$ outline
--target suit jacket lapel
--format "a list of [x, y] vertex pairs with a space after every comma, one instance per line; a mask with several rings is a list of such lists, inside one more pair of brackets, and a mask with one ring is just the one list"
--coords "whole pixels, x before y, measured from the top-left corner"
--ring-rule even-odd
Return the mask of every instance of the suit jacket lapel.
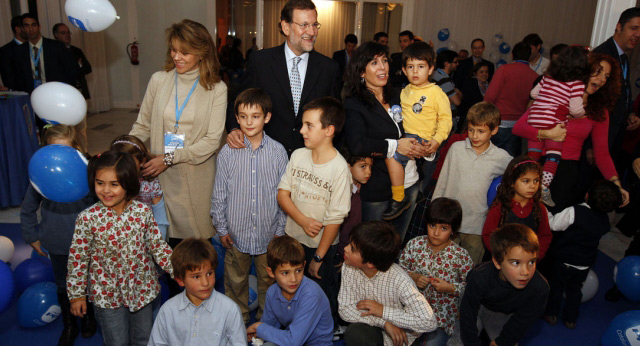
[[285, 95], [292, 108], [293, 106], [293, 101], [290, 83], [287, 66], [286, 58], [284, 50], [284, 44], [280, 46], [280, 48], [275, 50], [273, 58], [274, 60], [274, 74], [276, 79], [278, 83], [282, 89], [283, 95]]

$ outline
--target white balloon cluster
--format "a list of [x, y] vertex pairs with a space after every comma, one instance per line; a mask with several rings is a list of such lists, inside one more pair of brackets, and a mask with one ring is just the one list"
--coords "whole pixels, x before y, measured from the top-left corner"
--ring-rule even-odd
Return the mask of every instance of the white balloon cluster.
[[96, 32], [104, 30], [114, 23], [116, 19], [119, 19], [113, 6], [108, 0], [67, 0], [65, 4], [65, 11], [70, 22], [75, 26], [84, 31], [92, 32]]

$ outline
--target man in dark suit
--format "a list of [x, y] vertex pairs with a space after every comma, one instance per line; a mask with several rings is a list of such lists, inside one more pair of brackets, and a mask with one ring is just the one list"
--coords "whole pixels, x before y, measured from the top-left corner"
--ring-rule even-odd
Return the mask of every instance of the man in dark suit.
[[[317, 20], [317, 12], [312, 0], [289, 0], [282, 9], [279, 27], [281, 32], [286, 38], [286, 42], [279, 46], [258, 51], [252, 54], [247, 67], [245, 87], [260, 87], [268, 93], [273, 104], [271, 121], [265, 126], [266, 133], [284, 146], [290, 156], [295, 149], [303, 147], [304, 143], [300, 131], [302, 124], [302, 109], [309, 101], [326, 96], [340, 97], [341, 78], [337, 62], [313, 50], [320, 26]], [[228, 131], [227, 142], [233, 148], [244, 147], [243, 137], [234, 114], [233, 102], [229, 101], [226, 126]]]
[[10, 64], [11, 58], [15, 49], [27, 41], [27, 37], [22, 27], [22, 15], [11, 18], [11, 26], [14, 36], [12, 40], [0, 48], [0, 76], [5, 87], [11, 89], [15, 89], [14, 85], [13, 76], [11, 72]]
[[[616, 26], [613, 36], [597, 47], [592, 52], [610, 55], [620, 63], [623, 83], [622, 90], [614, 111], [610, 114], [609, 125], [609, 149], [615, 161], [622, 148], [622, 140], [625, 128], [628, 130], [634, 130], [640, 126], [640, 119], [632, 110], [633, 100], [631, 96], [630, 71], [631, 67], [628, 56], [640, 40], [640, 8], [636, 7], [626, 10], [622, 13]], [[616, 162], [617, 167], [620, 164]]]
[[333, 52], [333, 60], [337, 62], [339, 66], [341, 78], [344, 74], [345, 69], [348, 64], [350, 58], [358, 43], [357, 37], [353, 34], [347, 34], [344, 40], [345, 45], [345, 49]]
[[401, 50], [401, 52], [394, 53], [390, 55], [389, 70], [389, 82], [391, 86], [398, 88], [404, 87], [408, 83], [408, 79], [402, 70], [403, 63], [402, 63], [402, 51], [410, 45], [414, 43], [414, 35], [410, 30], [406, 30], [399, 33], [399, 43]]
[[388, 34], [385, 32], [378, 32], [374, 35], [373, 40], [377, 43], [386, 46], [388, 46]]
[[27, 35], [28, 39], [28, 43], [18, 46], [15, 50], [10, 63], [12, 77], [15, 84], [14, 90], [24, 91], [30, 93], [38, 86], [43, 83], [51, 81], [57, 81], [66, 83], [71, 85], [75, 85], [76, 76], [78, 68], [74, 63], [69, 53], [61, 42], [42, 37], [40, 30], [40, 25], [38, 20], [33, 14], [27, 13], [23, 15], [23, 28]]
[[471, 57], [460, 61], [457, 71], [454, 76], [454, 83], [457, 85], [462, 85], [466, 79], [470, 77], [474, 66], [479, 62], [484, 61], [489, 64], [489, 81], [491, 81], [494, 71], [494, 64], [487, 60], [483, 59], [482, 55], [485, 49], [485, 43], [481, 38], [477, 38], [472, 41], [471, 46]]
[[[76, 81], [74, 85], [82, 94], [86, 100], [90, 99], [90, 95], [87, 82], [85, 76], [86, 75], [92, 72], [91, 65], [80, 48], [71, 45], [71, 33], [68, 27], [63, 23], [56, 23], [52, 29], [53, 33], [56, 40], [62, 42], [71, 55], [72, 59], [78, 66], [78, 71]], [[87, 130], [86, 115], [79, 124], [75, 125], [77, 142], [81, 145], [83, 152], [88, 152], [88, 147]]]

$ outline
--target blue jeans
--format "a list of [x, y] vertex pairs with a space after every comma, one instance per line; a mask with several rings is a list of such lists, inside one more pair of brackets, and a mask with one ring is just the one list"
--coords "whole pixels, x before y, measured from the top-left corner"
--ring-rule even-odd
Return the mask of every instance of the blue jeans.
[[[394, 154], [394, 159], [405, 167], [410, 158], [404, 155], [403, 155], [396, 151]], [[402, 137], [405, 138], [411, 138], [415, 139], [421, 144], [425, 144], [429, 142], [429, 141], [424, 139], [419, 136], [414, 134], [407, 133]]]
[[491, 142], [496, 146], [503, 149], [513, 157], [519, 156], [521, 153], [521, 138], [517, 136], [512, 134], [512, 128], [506, 128], [500, 127], [497, 134], [491, 138]]
[[128, 308], [123, 306], [116, 309], [103, 308], [95, 307], [95, 313], [96, 317], [102, 329], [103, 343], [106, 346], [118, 346], [135, 345], [146, 346], [149, 340], [152, 327], [152, 304], [148, 304], [142, 309], [132, 313]]
[[[404, 238], [416, 206], [415, 202], [419, 191], [419, 184], [418, 182], [410, 187], [405, 189], [405, 195], [409, 200], [411, 205], [402, 215], [391, 222], [395, 227], [402, 240]], [[362, 201], [362, 221], [378, 221], [382, 220], [382, 215], [387, 208], [389, 201], [371, 202]]]
[[437, 329], [432, 332], [424, 334], [425, 339], [425, 343], [422, 345], [435, 346], [446, 346], [448, 341], [450, 337], [444, 330], [440, 328], [435, 328]]

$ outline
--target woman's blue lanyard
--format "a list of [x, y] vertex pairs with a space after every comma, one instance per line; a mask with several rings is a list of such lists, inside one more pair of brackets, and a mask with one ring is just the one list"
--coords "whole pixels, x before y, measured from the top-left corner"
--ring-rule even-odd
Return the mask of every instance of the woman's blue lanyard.
[[517, 62], [522, 63], [528, 65], [529, 65], [529, 62], [525, 60], [516, 60], [513, 62]]
[[199, 75], [197, 78], [183, 103], [181, 107], [178, 106], [178, 91], [177, 72], [176, 70], [175, 77], [175, 104], [176, 110], [175, 108], [176, 116], [176, 123], [174, 129], [177, 134], [178, 127], [178, 123], [182, 113], [189, 100], [199, 81]]
[[539, 56], [538, 62], [534, 69], [532, 69], [536, 72], [538, 72], [539, 67], [541, 66], [541, 61], [542, 63], [543, 57], [541, 56]]
[[35, 79], [39, 79], [39, 68], [38, 70], [40, 56], [42, 51], [42, 49], [41, 47], [38, 51], [37, 58], [36, 56], [34, 60], [34, 56], [33, 49], [30, 49], [30, 56], [34, 66], [35, 75]]

